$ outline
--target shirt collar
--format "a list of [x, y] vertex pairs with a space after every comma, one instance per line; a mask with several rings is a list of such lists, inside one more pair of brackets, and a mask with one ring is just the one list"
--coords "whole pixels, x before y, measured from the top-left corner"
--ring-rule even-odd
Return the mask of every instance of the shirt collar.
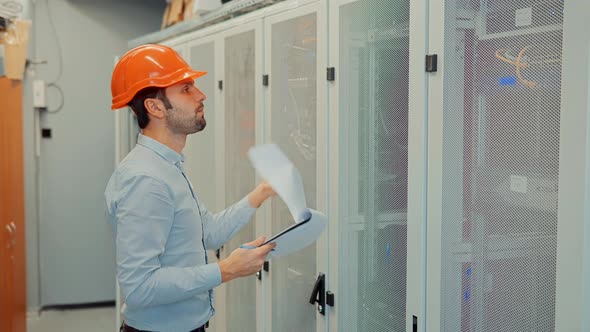
[[153, 151], [166, 160], [175, 165], [180, 162], [180, 164], [184, 163], [185, 158], [183, 153], [178, 153], [167, 146], [151, 138], [139, 133], [138, 136], [137, 144], [141, 145]]

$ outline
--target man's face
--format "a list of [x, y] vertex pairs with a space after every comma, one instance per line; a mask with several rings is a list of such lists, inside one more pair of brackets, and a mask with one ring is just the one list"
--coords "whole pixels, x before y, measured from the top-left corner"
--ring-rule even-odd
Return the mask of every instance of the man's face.
[[167, 99], [171, 102], [166, 107], [165, 115], [167, 126], [173, 133], [187, 135], [199, 132], [205, 128], [206, 122], [204, 115], [204, 101], [206, 97], [194, 84], [193, 80], [187, 80], [168, 87], [165, 91]]

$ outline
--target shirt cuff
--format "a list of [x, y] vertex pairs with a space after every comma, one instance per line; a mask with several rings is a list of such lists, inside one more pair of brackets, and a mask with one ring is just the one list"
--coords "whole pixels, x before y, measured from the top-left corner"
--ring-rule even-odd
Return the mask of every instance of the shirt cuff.
[[249, 212], [253, 214], [257, 209], [257, 208], [251, 206], [249, 201], [248, 196], [246, 196], [236, 204], [236, 206], [245, 212]]
[[203, 270], [203, 275], [205, 276], [206, 280], [207, 287], [208, 289], [212, 289], [222, 284], [222, 278], [220, 268], [218, 264], [216, 263], [211, 263], [198, 267]]

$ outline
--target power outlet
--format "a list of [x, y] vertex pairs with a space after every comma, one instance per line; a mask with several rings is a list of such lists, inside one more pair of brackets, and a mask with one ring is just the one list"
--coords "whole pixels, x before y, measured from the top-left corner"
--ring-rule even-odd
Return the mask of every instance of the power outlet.
[[33, 107], [38, 108], [45, 108], [47, 107], [46, 100], [46, 88], [45, 81], [43, 80], [34, 80], [33, 83]]

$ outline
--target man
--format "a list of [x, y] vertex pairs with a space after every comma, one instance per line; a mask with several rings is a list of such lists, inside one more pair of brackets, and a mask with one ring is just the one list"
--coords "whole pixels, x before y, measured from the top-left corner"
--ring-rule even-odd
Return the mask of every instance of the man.
[[[207, 73], [192, 70], [182, 58], [171, 48], [159, 45], [144, 45], [131, 50], [122, 57], [113, 72], [111, 86], [113, 100], [112, 109], [130, 106], [136, 115], [141, 131], [136, 146], [120, 164], [110, 179], [105, 192], [109, 220], [113, 228], [116, 245], [117, 275], [125, 303], [124, 308], [125, 321], [120, 331], [150, 331], [173, 332], [204, 331], [204, 326], [213, 315], [212, 290], [223, 282], [253, 274], [260, 270], [265, 258], [275, 245], [270, 244], [254, 249], [236, 249], [227, 258], [215, 263], [208, 263], [206, 249], [216, 249], [233, 236], [249, 221], [256, 208], [275, 193], [269, 185], [263, 182], [246, 197], [221, 213], [213, 215], [204, 207], [183, 168], [184, 158], [182, 152], [188, 135], [205, 129], [204, 106], [205, 95], [194, 85], [194, 80]], [[257, 247], [264, 242], [264, 236], [246, 245]]]

